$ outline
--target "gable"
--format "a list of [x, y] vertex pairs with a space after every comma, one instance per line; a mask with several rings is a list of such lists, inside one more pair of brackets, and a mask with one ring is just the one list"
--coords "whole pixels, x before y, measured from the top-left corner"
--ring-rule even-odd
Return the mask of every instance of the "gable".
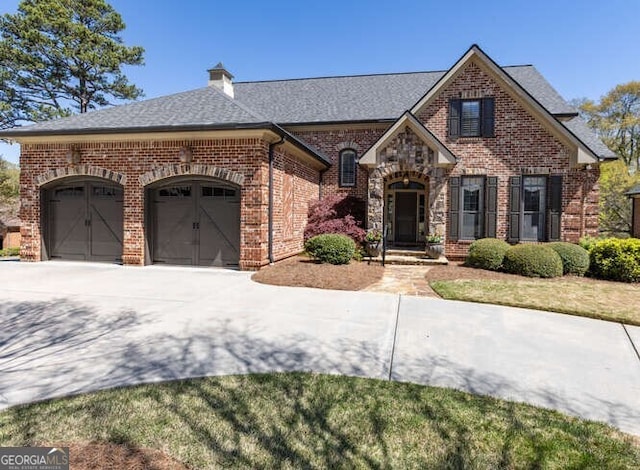
[[[452, 165], [456, 163], [456, 158], [446, 146], [432, 133], [419, 122], [408, 110], [400, 117], [360, 159], [360, 165], [375, 166], [383, 162], [398, 161], [404, 158], [411, 160], [415, 163], [416, 158], [421, 160], [417, 163], [435, 166]], [[407, 147], [406, 156], [397, 155], [397, 148]]]
[[[533, 119], [551, 135], [570, 149], [572, 166], [595, 163], [599, 161], [598, 155], [557, 119], [503, 69], [498, 66], [474, 44], [464, 56], [411, 108], [411, 113], [422, 118], [432, 105], [444, 94], [446, 99], [454, 98], [475, 99], [494, 96], [500, 93], [505, 94], [521, 108], [526, 110], [527, 115]], [[508, 115], [501, 118], [505, 120], [509, 119]], [[450, 91], [455, 88], [455, 95]], [[440, 106], [440, 112], [445, 112]]]

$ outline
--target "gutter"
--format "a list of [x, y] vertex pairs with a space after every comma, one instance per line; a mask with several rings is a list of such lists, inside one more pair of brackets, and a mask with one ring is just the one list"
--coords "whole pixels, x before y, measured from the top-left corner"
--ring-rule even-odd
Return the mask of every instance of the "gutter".
[[273, 174], [274, 152], [274, 148], [282, 144], [286, 141], [286, 137], [282, 136], [279, 141], [269, 144], [268, 152], [269, 176], [268, 216], [268, 256], [269, 264], [274, 264], [273, 245], [273, 209], [274, 195]]

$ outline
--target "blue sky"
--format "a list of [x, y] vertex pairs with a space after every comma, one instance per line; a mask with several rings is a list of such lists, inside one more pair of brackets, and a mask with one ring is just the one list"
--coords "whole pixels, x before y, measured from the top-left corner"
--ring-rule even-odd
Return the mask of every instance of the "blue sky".
[[[122, 33], [126, 44], [144, 46], [146, 66], [126, 69], [129, 79], [143, 89], [147, 98], [200, 87], [207, 84], [206, 69], [222, 60], [238, 81], [448, 69], [475, 42], [500, 65], [534, 64], [565, 99], [585, 97], [597, 99], [618, 84], [640, 79], [640, 59], [637, 22], [640, 17], [640, 0], [493, 0], [477, 1], [388, 0], [260, 1], [234, 0], [110, 0], [111, 5], [124, 17], [127, 29]], [[17, 11], [18, 0], [1, 0], [0, 14]], [[18, 148], [1, 145], [0, 155], [17, 162]]]

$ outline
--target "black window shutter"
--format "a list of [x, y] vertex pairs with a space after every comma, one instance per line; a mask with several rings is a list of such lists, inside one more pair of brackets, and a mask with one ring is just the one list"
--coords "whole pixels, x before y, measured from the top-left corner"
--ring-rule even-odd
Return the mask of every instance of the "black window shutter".
[[520, 238], [521, 212], [520, 208], [521, 208], [521, 176], [512, 176], [510, 180], [509, 188], [510, 192], [509, 211], [509, 226], [508, 241], [512, 243], [517, 243]]
[[562, 175], [553, 175], [549, 177], [548, 184], [548, 195], [549, 195], [547, 220], [549, 221], [549, 226], [548, 237], [549, 241], [561, 241], [561, 224], [562, 202]]
[[495, 238], [497, 231], [497, 205], [498, 177], [488, 177], [486, 187], [485, 221], [485, 236], [491, 238]]
[[495, 137], [494, 126], [494, 98], [483, 98], [481, 107], [482, 123], [482, 137]]
[[449, 136], [453, 138], [460, 136], [461, 105], [461, 99], [451, 99], [449, 103]]
[[449, 240], [456, 241], [459, 239], [459, 217], [460, 203], [459, 199], [460, 195], [460, 177], [453, 177], [449, 179], [449, 222], [448, 220], [449, 228]]

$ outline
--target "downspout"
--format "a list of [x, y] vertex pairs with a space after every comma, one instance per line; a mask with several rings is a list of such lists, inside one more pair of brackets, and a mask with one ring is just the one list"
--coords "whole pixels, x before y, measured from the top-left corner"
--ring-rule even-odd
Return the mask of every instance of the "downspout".
[[323, 179], [324, 174], [328, 171], [328, 168], [322, 170], [320, 170], [319, 174], [318, 199], [322, 199], [322, 197]]
[[269, 185], [268, 208], [268, 256], [269, 264], [274, 264], [273, 245], [273, 206], [274, 198], [273, 175], [274, 152], [274, 148], [282, 144], [287, 140], [284, 136], [279, 141], [269, 144], [268, 154], [269, 166]]

